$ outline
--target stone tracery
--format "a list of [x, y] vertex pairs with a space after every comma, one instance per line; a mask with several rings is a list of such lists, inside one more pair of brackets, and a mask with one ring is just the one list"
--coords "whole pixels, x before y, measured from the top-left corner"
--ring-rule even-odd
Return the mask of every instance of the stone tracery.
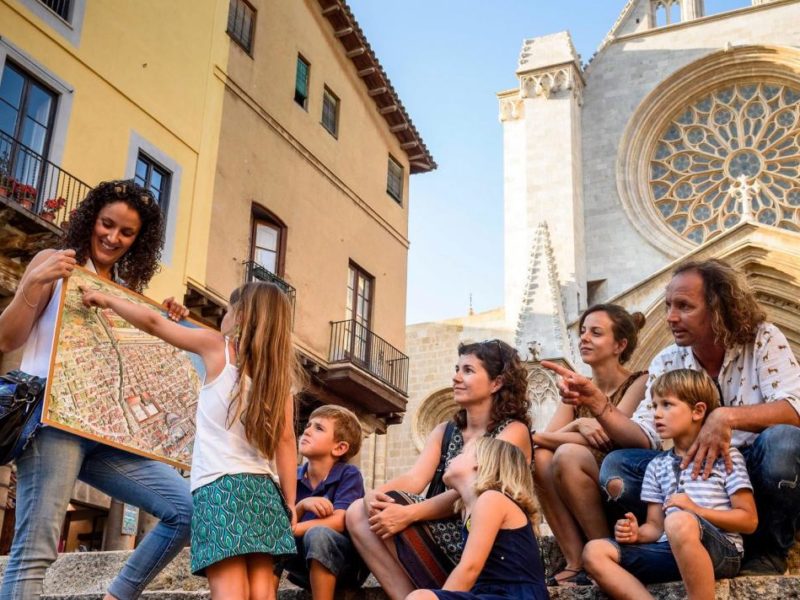
[[[758, 222], [797, 231], [800, 210], [800, 88], [774, 83], [755, 83], [744, 82], [719, 87], [689, 105], [663, 128], [650, 156], [650, 189], [653, 201], [664, 221], [677, 233], [694, 243], [701, 243], [734, 226], [750, 211]], [[750, 206], [744, 205], [742, 196], [735, 191], [745, 183], [756, 191], [749, 200]]]

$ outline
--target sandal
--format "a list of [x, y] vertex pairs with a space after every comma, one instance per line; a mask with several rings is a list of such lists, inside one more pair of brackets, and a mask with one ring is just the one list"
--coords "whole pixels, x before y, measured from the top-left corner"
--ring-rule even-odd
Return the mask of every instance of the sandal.
[[571, 585], [577, 585], [581, 586], [586, 585], [592, 585], [593, 583], [584, 569], [573, 569], [565, 568], [559, 573], [573, 573], [569, 576], [558, 580], [555, 575], [548, 577], [545, 582], [548, 587], [554, 587], [563, 586], [564, 584]]

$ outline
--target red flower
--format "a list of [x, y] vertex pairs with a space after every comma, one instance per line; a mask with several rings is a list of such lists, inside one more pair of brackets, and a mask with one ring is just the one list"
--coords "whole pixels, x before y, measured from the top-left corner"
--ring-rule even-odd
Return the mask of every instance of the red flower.
[[62, 196], [57, 198], [52, 198], [45, 201], [44, 206], [47, 211], [51, 212], [55, 212], [65, 206], [66, 201]]

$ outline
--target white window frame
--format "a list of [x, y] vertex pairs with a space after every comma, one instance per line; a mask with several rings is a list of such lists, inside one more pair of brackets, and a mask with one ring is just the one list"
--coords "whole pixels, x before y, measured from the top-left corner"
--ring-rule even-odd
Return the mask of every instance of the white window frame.
[[180, 198], [180, 190], [182, 170], [181, 164], [175, 159], [135, 131], [131, 131], [124, 178], [133, 180], [135, 174], [136, 164], [141, 151], [164, 168], [171, 172], [169, 191], [169, 198], [165, 220], [165, 242], [162, 254], [162, 262], [167, 266], [171, 266], [173, 257], [175, 236]]
[[66, 39], [75, 47], [79, 47], [81, 38], [87, 0], [71, 0], [70, 15], [68, 22], [63, 19], [48, 7], [38, 0], [17, 0], [24, 6], [52, 29]]

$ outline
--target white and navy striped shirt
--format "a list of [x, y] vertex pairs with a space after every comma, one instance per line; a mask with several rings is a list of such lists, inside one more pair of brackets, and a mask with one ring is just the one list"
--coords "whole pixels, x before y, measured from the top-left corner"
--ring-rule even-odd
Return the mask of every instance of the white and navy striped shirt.
[[[705, 480], [700, 476], [693, 480], [691, 476], [693, 466], [691, 462], [685, 469], [680, 470], [681, 457], [676, 455], [673, 450], [657, 455], [648, 465], [642, 484], [641, 498], [642, 502], [663, 504], [672, 494], [685, 493], [695, 503], [703, 508], [717, 510], [730, 510], [732, 506], [730, 498], [736, 492], [743, 489], [753, 490], [746, 467], [743, 455], [735, 448], [730, 448], [730, 455], [733, 465], [733, 472], [727, 473], [724, 458], [718, 458], [714, 464], [711, 475]], [[743, 552], [742, 536], [738, 533], [722, 532], [734, 544], [739, 551]], [[675, 507], [671, 507], [666, 510], [665, 516], [679, 509]], [[658, 541], [667, 541], [666, 533]]]

